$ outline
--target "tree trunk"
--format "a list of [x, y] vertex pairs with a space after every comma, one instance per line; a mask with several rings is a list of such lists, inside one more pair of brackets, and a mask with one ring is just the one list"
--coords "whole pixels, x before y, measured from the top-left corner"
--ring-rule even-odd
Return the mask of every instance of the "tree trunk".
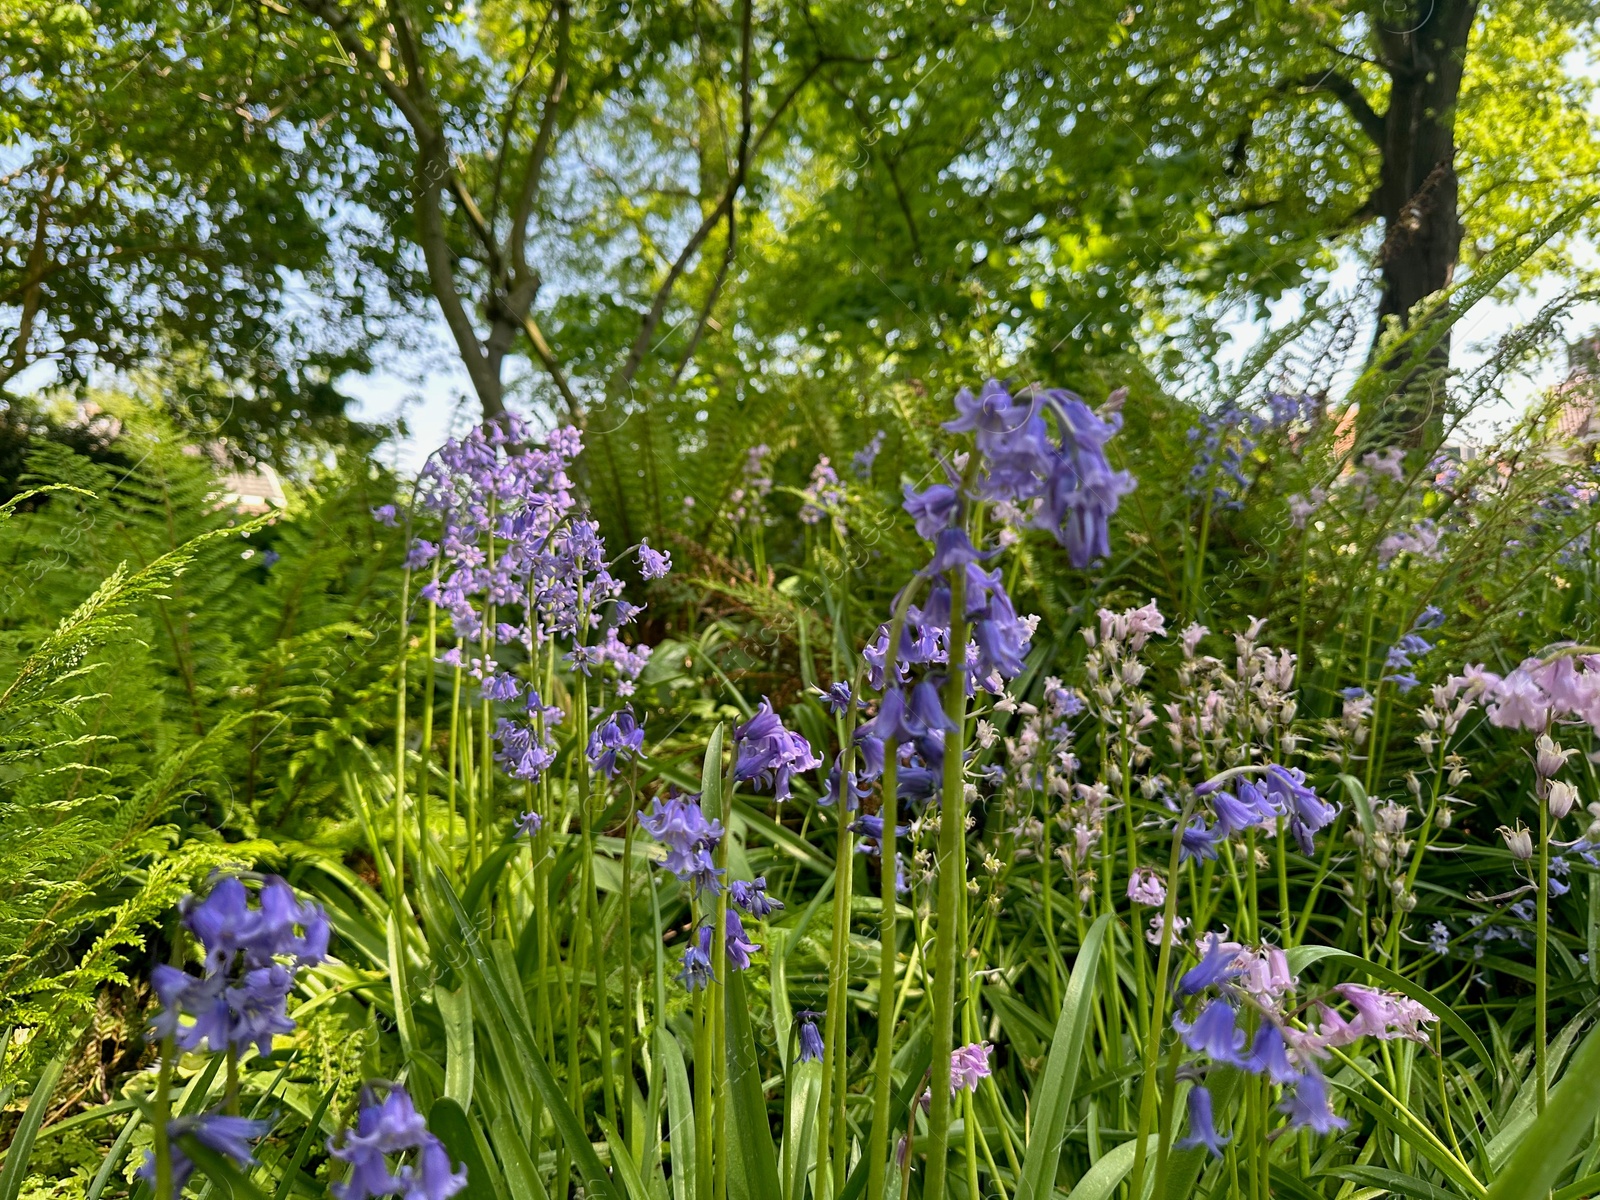
[[1477, 0], [1419, 0], [1403, 25], [1382, 13], [1375, 16], [1378, 45], [1390, 77], [1389, 102], [1383, 118], [1382, 173], [1374, 204], [1386, 230], [1379, 256], [1382, 286], [1379, 321], [1392, 316], [1407, 324], [1414, 305], [1451, 283], [1458, 258], [1462, 231], [1459, 216], [1454, 131], [1456, 112]]
[[[1373, 15], [1375, 40], [1390, 81], [1387, 109], [1382, 117], [1382, 168], [1372, 204], [1386, 231], [1378, 256], [1382, 290], [1373, 347], [1375, 354], [1389, 318], [1409, 326], [1415, 306], [1452, 282], [1462, 240], [1454, 134], [1456, 110], [1478, 0], [1418, 0], [1396, 16], [1386, 4]], [[1367, 424], [1369, 440], [1421, 445], [1439, 413], [1434, 400], [1440, 374], [1449, 365], [1450, 341], [1447, 333], [1430, 356], [1429, 368], [1400, 383], [1396, 400]]]

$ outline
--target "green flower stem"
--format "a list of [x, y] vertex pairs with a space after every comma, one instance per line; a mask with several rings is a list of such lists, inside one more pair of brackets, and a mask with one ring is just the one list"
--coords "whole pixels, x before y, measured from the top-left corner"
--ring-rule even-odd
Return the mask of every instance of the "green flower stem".
[[729, 1091], [727, 1035], [727, 1011], [726, 972], [732, 969], [727, 955], [727, 923], [730, 899], [727, 870], [731, 837], [732, 811], [736, 787], [734, 772], [737, 752], [729, 755], [727, 769], [721, 782], [719, 811], [711, 814], [722, 821], [724, 833], [714, 852], [714, 862], [723, 872], [723, 886], [717, 898], [712, 954], [713, 978], [709, 991], [712, 998], [712, 1072], [717, 1132], [722, 1136], [715, 1160], [714, 1189], [715, 1200], [727, 1200], [729, 1192], [730, 1151], [736, 1136], [735, 1123], [738, 1119]]
[[[454, 856], [459, 766], [460, 703], [461, 699], [463, 671], [459, 665], [454, 668], [453, 677], [447, 757], [447, 793], [446, 797], [447, 817], [445, 832], [446, 865], [449, 872], [454, 875], [456, 865]], [[455, 648], [459, 658], [463, 645], [458, 637]]]
[[172, 1065], [175, 1055], [175, 1047], [172, 1038], [166, 1038], [162, 1044], [153, 1109], [154, 1127], [155, 1195], [163, 1199], [174, 1195], [172, 1153], [168, 1127], [171, 1117], [171, 1099]]
[[[397, 669], [395, 713], [396, 728], [395, 737], [393, 839], [394, 881], [395, 893], [390, 906], [399, 925], [403, 904], [405, 853], [405, 768], [409, 650], [408, 639], [408, 618], [411, 577], [412, 571], [403, 570], [399, 626], [399, 659]], [[397, 1005], [402, 998], [396, 997]]]
[[847, 814], [841, 803], [837, 831], [828, 996], [824, 1044], [825, 1057], [819, 1093], [817, 1142], [815, 1154], [817, 1195], [822, 1199], [836, 1194], [833, 1166], [834, 1140], [832, 1122], [835, 1107], [834, 1092], [844, 1084], [842, 1065], [846, 1060], [841, 1052], [845, 1028], [844, 1011], [847, 996], [848, 928], [853, 865]]
[[627, 1114], [627, 1135], [637, 1162], [640, 1158], [643, 1131], [635, 1128], [632, 1103], [634, 1071], [633, 966], [632, 912], [634, 900], [632, 868], [634, 847], [637, 769], [629, 781], [628, 801], [625, 814], [620, 923], [620, 934], [622, 945], [622, 983], [623, 1012], [622, 1029], [623, 1049], [621, 1079], [623, 1111]]
[[955, 730], [946, 732], [939, 829], [937, 911], [935, 946], [931, 1075], [931, 1104], [928, 1120], [927, 1157], [924, 1196], [944, 1196], [950, 1113], [950, 1084], [956, 973], [961, 964], [964, 939], [958, 917], [965, 880], [965, 782], [963, 756], [967, 703], [964, 655], [969, 633], [965, 619], [964, 572], [951, 572], [951, 622], [948, 643], [953, 666], [946, 686], [945, 709]]
[[695, 1200], [713, 1200], [713, 1174], [712, 1061], [713, 1057], [711, 1015], [707, 1001], [710, 988], [696, 992], [693, 1006], [695, 1029], [694, 1068], [695, 1154]]
[[1155, 1118], [1157, 1090], [1153, 1083], [1159, 1045], [1166, 1021], [1165, 1005], [1170, 975], [1180, 869], [1182, 832], [1188, 825], [1195, 803], [1192, 793], [1186, 800], [1173, 832], [1169, 856], [1166, 903], [1163, 912], [1163, 924], [1152, 1003], [1151, 1024], [1152, 1035], [1143, 1048], [1143, 1065], [1135, 1146], [1135, 1155], [1129, 1195], [1136, 1198], [1141, 1197], [1147, 1154], [1147, 1137]]
[[1539, 842], [1537, 887], [1536, 946], [1535, 1049], [1537, 1078], [1536, 1111], [1542, 1113], [1546, 1105], [1548, 1090], [1548, 1039], [1547, 1035], [1549, 902], [1549, 807], [1546, 797], [1547, 785], [1541, 783], [1536, 795], [1539, 813]]

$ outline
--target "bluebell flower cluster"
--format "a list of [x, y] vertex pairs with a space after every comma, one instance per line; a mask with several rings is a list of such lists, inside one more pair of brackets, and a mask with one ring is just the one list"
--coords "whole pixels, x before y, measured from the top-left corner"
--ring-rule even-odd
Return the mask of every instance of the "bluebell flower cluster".
[[763, 697], [757, 712], [750, 719], [735, 728], [736, 752], [734, 779], [743, 782], [753, 782], [757, 787], [770, 789], [778, 801], [789, 799], [792, 775], [819, 767], [822, 763], [804, 737], [785, 728], [767, 698]]
[[[1323, 1135], [1345, 1127], [1348, 1123], [1331, 1111], [1326, 1081], [1318, 1065], [1331, 1048], [1349, 1045], [1367, 1035], [1384, 1041], [1402, 1038], [1425, 1044], [1430, 1038], [1424, 1026], [1438, 1019], [1427, 1007], [1405, 996], [1355, 984], [1337, 984], [1329, 995], [1308, 1006], [1291, 1003], [1298, 984], [1281, 949], [1247, 947], [1212, 935], [1204, 941], [1199, 962], [1180, 977], [1175, 991], [1184, 1000], [1206, 997], [1192, 1021], [1175, 1014], [1172, 1023], [1186, 1048], [1212, 1062], [1250, 1071], [1287, 1090], [1276, 1110], [1289, 1116], [1289, 1128], [1306, 1128]], [[1216, 1133], [1209, 1093], [1196, 1100], [1192, 1091], [1189, 1110], [1190, 1134], [1180, 1145], [1203, 1145], [1217, 1155], [1227, 1140]], [[1350, 1004], [1355, 1016], [1347, 1018], [1328, 1001]], [[1310, 1009], [1316, 1013], [1299, 1024], [1291, 1018]], [[1254, 1023], [1253, 1034], [1244, 1026]]]
[[881, 452], [886, 439], [886, 432], [880, 429], [876, 431], [870, 441], [853, 455], [852, 464], [857, 476], [864, 479], [870, 476], [876, 459]]
[[831, 465], [828, 456], [820, 456], [813, 469], [808, 485], [801, 493], [803, 503], [798, 515], [803, 523], [815, 525], [831, 516], [842, 529], [841, 512], [847, 495], [836, 471]]
[[714, 865], [713, 852], [723, 836], [723, 827], [718, 820], [707, 820], [696, 796], [671, 795], [654, 800], [651, 811], [637, 815], [638, 824], [655, 840], [667, 848], [667, 854], [661, 865], [684, 882], [692, 884], [698, 893], [721, 894], [723, 870]]
[[163, 1007], [151, 1025], [156, 1039], [172, 1040], [179, 1049], [242, 1052], [253, 1044], [262, 1055], [271, 1054], [273, 1038], [296, 1028], [285, 1009], [299, 967], [319, 963], [327, 956], [329, 922], [321, 907], [300, 901], [286, 882], [273, 876], [261, 884], [258, 904], [252, 907], [244, 882], [234, 875], [219, 878], [203, 901], [187, 898], [181, 906], [183, 923], [202, 945], [205, 973], [199, 977], [165, 963], [152, 970], [152, 986]]
[[[1024, 399], [1015, 399], [997, 379], [985, 382], [978, 396], [963, 388], [955, 399], [958, 416], [942, 426], [948, 432], [974, 432], [984, 468], [975, 484], [979, 499], [1032, 506], [1032, 526], [1052, 533], [1067, 550], [1070, 563], [1080, 569], [1109, 554], [1109, 521], [1121, 499], [1135, 485], [1130, 473], [1112, 470], [1105, 453], [1106, 445], [1122, 426], [1120, 412], [1101, 418], [1076, 394], [1060, 389], [1037, 390]], [[1047, 414], [1055, 417], [1060, 441], [1051, 439]]]
[[729, 886], [730, 899], [736, 906], [757, 919], [763, 919], [775, 911], [784, 908], [783, 902], [768, 895], [766, 891], [766, 880], [764, 876], [760, 876], [751, 881], [733, 881]]
[[[550, 433], [543, 448], [534, 444], [533, 430], [513, 415], [447, 443], [427, 465], [418, 483], [418, 507], [438, 515], [442, 529], [438, 543], [418, 538], [411, 547], [407, 565], [416, 570], [432, 565], [435, 575], [419, 594], [445, 611], [458, 644], [440, 656], [441, 663], [466, 670], [479, 683], [482, 699], [515, 707], [496, 722], [497, 762], [516, 779], [535, 780], [555, 759], [553, 731], [562, 714], [516, 678], [515, 667], [558, 641], [570, 645], [564, 659], [571, 670], [587, 675], [606, 667], [614, 673], [617, 694], [630, 695], [648, 659], [649, 648], [626, 644], [618, 634], [642, 611], [622, 598], [623, 583], [612, 573], [598, 525], [579, 510], [568, 470], [581, 448], [580, 433], [567, 427]], [[637, 549], [641, 573], [649, 580], [670, 570], [669, 557], [643, 543]], [[488, 639], [489, 655], [467, 657], [464, 650]], [[496, 618], [491, 629], [484, 626], [491, 608]]]
[[[391, 1084], [381, 1102], [370, 1087], [363, 1089], [355, 1130], [346, 1130], [342, 1145], [330, 1139], [328, 1148], [332, 1158], [351, 1165], [348, 1180], [329, 1189], [338, 1200], [369, 1200], [374, 1197], [398, 1195], [407, 1200], [445, 1200], [467, 1187], [467, 1167], [453, 1168], [447, 1149], [428, 1128], [404, 1087]], [[413, 1153], [412, 1160], [391, 1171], [390, 1156], [400, 1156]]]
[[761, 444], [748, 449], [741, 471], [740, 483], [730, 494], [728, 500], [730, 521], [737, 526], [753, 521], [757, 524], [764, 524], [766, 519], [766, 499], [774, 487], [768, 460], [772, 452], [769, 446]]
[[587, 756], [591, 764], [609, 778], [615, 778], [621, 766], [643, 755], [644, 730], [635, 719], [631, 706], [624, 706], [601, 723], [591, 732], [587, 747]]
[[1270, 426], [1267, 419], [1231, 403], [1219, 411], [1200, 415], [1198, 424], [1187, 431], [1187, 439], [1198, 448], [1190, 470], [1189, 494], [1193, 499], [1202, 500], [1209, 498], [1214, 507], [1231, 511], [1244, 508], [1243, 495], [1250, 487], [1250, 479], [1242, 472], [1246, 460], [1257, 448], [1259, 436]]
[[1386, 652], [1385, 667], [1392, 673], [1383, 677], [1383, 681], [1395, 683], [1400, 693], [1405, 694], [1420, 684], [1412, 672], [1413, 660], [1430, 652], [1435, 644], [1422, 635], [1438, 628], [1445, 619], [1441, 610], [1429, 604], [1416, 619], [1410, 631], [1401, 636]]
[[1341, 807], [1321, 799], [1306, 782], [1304, 771], [1270, 763], [1259, 781], [1252, 775], [1220, 776], [1195, 787], [1196, 796], [1207, 798], [1216, 821], [1208, 826], [1203, 815], [1197, 814], [1181, 834], [1181, 854], [1184, 860], [1216, 858], [1216, 846], [1236, 833], [1255, 827], [1276, 831], [1277, 821], [1282, 818], [1304, 854], [1313, 853], [1313, 836], [1336, 818]]

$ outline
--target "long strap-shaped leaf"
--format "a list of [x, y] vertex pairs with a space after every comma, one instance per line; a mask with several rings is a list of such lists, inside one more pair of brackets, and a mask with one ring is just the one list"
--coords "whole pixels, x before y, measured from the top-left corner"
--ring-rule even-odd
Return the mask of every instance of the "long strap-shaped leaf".
[[67, 1063], [71, 1042], [69, 1050], [50, 1062], [44, 1069], [5, 1156], [4, 1167], [0, 1171], [0, 1200], [16, 1200], [25, 1177], [33, 1146], [50, 1101]]
[[[1102, 1155], [1081, 1178], [1071, 1191], [1069, 1200], [1109, 1200], [1117, 1191], [1133, 1165], [1137, 1139], [1132, 1138]], [[1158, 1146], [1159, 1136], [1151, 1133], [1146, 1139], [1147, 1156], [1153, 1156]]]
[[729, 1181], [729, 1196], [761, 1200], [782, 1196], [754, 1038], [750, 1022], [742, 973], [729, 968], [726, 973], [725, 1003], [727, 1022], [727, 1074], [732, 1105], [734, 1142], [730, 1164], [735, 1169]]
[[1571, 1061], [1564, 1076], [1550, 1094], [1544, 1113], [1533, 1123], [1489, 1188], [1489, 1200], [1543, 1200], [1565, 1169], [1574, 1149], [1589, 1131], [1600, 1107], [1600, 1025], [1587, 1035]]
[[607, 1173], [580, 1120], [573, 1111], [513, 1003], [501, 985], [479, 933], [441, 870], [437, 877], [438, 888], [452, 907], [468, 958], [459, 964], [474, 989], [480, 992], [484, 1015], [497, 1014], [511, 1035], [519, 1057], [552, 1117], [588, 1192], [612, 1200], [625, 1200]]
[[1044, 1074], [1038, 1079], [1033, 1106], [1035, 1115], [1022, 1166], [1022, 1172], [1015, 1195], [1016, 1200], [1046, 1200], [1053, 1192], [1076, 1081], [1092, 1013], [1093, 992], [1098, 978], [1098, 963], [1111, 915], [1106, 913], [1096, 920], [1087, 933], [1077, 956], [1056, 1026]]

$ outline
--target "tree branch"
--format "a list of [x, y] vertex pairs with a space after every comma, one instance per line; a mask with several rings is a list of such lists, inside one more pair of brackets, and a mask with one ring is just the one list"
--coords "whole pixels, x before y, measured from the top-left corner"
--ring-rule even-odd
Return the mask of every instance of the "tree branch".
[[1309, 91], [1327, 93], [1338, 99], [1349, 114], [1368, 137], [1377, 145], [1382, 145], [1384, 138], [1385, 118], [1375, 110], [1351, 80], [1334, 70], [1319, 76], [1305, 78], [1296, 82], [1296, 86]]

